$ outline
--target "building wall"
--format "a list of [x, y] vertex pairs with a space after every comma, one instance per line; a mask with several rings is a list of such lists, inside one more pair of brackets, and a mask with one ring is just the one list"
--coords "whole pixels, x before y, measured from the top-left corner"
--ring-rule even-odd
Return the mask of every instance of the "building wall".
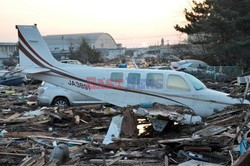
[[114, 58], [121, 55], [125, 55], [125, 53], [126, 49], [124, 48], [120, 48], [116, 49], [96, 49], [102, 54], [100, 55], [111, 57], [109, 58]]
[[17, 49], [17, 43], [0, 43], [0, 66], [3, 66], [3, 61], [6, 60], [10, 59], [13, 54]]
[[94, 48], [98, 50], [105, 55], [109, 54], [109, 50], [108, 52], [107, 49], [110, 50], [116, 49], [120, 50], [120, 45], [116, 43], [112, 36], [107, 33], [93, 33], [89, 34], [77, 34], [57, 35], [51, 35], [45, 36], [43, 37], [53, 55], [56, 54], [61, 54], [59, 53], [65, 54], [69, 53], [70, 49], [75, 50], [79, 47], [82, 42], [83, 38], [88, 44], [91, 48]]
[[105, 34], [100, 35], [97, 39], [94, 44], [94, 47], [98, 49], [100, 48], [100, 49], [104, 48], [111, 49], [117, 49], [118, 46], [117, 45], [113, 38], [108, 34], [104, 33]]

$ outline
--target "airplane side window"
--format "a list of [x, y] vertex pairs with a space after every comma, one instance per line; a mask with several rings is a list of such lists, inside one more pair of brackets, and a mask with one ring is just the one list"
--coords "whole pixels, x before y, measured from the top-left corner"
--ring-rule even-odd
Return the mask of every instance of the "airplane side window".
[[189, 86], [185, 80], [180, 76], [176, 75], [172, 75], [172, 74], [168, 76], [167, 84], [167, 88], [170, 89], [174, 89], [178, 90], [189, 91], [191, 90]]
[[164, 77], [162, 73], [148, 73], [146, 79], [146, 86], [148, 87], [155, 88], [159, 89], [157, 88], [162, 88], [163, 86], [163, 81]]
[[111, 75], [110, 79], [112, 79], [110, 80], [114, 82], [118, 80], [123, 80], [123, 73], [119, 72], [112, 72]]
[[128, 74], [127, 83], [130, 84], [135, 85], [139, 85], [140, 81], [141, 74], [139, 73], [130, 73]]

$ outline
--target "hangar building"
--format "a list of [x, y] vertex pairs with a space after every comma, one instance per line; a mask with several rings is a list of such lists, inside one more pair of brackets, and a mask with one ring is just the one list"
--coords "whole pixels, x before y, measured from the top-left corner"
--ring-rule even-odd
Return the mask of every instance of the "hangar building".
[[53, 55], [65, 55], [69, 53], [70, 49], [75, 50], [79, 47], [82, 42], [82, 38], [83, 39], [88, 43], [91, 48], [96, 49], [101, 52], [102, 56], [113, 56], [124, 55], [125, 53], [125, 48], [122, 48], [121, 44], [117, 44], [111, 35], [107, 33], [87, 33], [85, 34], [69, 34], [55, 35], [51, 35], [43, 36], [49, 48]]

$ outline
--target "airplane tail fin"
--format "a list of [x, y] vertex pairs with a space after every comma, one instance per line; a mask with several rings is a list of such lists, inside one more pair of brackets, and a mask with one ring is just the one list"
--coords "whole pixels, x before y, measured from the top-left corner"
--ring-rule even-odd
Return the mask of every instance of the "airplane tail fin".
[[61, 63], [56, 60], [51, 53], [47, 45], [38, 30], [36, 26], [37, 25], [27, 26], [21, 25], [17, 25], [16, 27], [18, 31], [19, 51], [19, 55], [20, 67], [25, 70], [26, 69], [38, 68], [49, 69], [49, 70], [56, 67], [54, 66], [60, 66]]

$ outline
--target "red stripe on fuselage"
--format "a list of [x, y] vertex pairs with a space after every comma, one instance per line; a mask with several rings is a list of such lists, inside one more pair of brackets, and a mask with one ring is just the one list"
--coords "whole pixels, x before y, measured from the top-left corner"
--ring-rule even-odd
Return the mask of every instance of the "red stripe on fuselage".
[[25, 39], [19, 30], [18, 31], [18, 36], [21, 40], [31, 51], [33, 53], [41, 60], [48, 65], [52, 67], [54, 67], [50, 64], [45, 60], [35, 51], [34, 50]]

